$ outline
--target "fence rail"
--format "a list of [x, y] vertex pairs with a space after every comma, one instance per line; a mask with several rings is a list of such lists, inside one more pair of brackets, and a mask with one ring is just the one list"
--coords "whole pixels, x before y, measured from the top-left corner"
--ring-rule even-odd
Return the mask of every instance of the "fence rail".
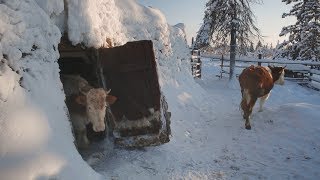
[[[320, 62], [309, 62], [297, 61], [299, 62], [293, 61], [279, 61], [264, 59], [255, 59], [251, 60], [245, 59], [236, 59], [236, 64], [235, 68], [238, 68], [243, 69], [253, 64], [260, 65], [264, 64], [271, 65], [277, 64], [281, 65], [286, 66], [286, 71], [285, 78], [288, 80], [296, 81], [300, 84], [302, 84], [314, 89], [319, 90], [320, 90]], [[221, 61], [220, 66], [221, 68], [219, 77], [222, 78], [223, 74], [229, 74], [229, 72], [224, 69], [230, 67], [229, 63], [224, 63], [230, 61], [230, 59], [222, 57], [220, 58], [215, 57], [213, 58], [208, 57], [206, 58], [210, 58], [211, 61]], [[238, 73], [236, 72], [237, 77], [239, 75], [239, 71]]]

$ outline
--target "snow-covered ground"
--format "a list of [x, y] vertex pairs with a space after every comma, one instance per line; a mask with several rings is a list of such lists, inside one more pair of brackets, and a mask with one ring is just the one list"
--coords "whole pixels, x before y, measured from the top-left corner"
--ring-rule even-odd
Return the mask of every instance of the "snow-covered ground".
[[238, 85], [234, 88], [228, 87], [227, 78], [219, 79], [215, 76], [220, 73], [218, 64], [207, 59], [203, 59], [203, 65], [202, 78], [189, 86], [201, 86], [202, 91], [187, 92], [178, 94], [176, 98], [177, 102], [169, 102], [172, 113], [172, 140], [166, 145], [135, 150], [126, 150], [114, 147], [107, 142], [97, 145], [99, 150], [86, 158], [89, 164], [98, 172], [111, 179], [320, 179], [320, 159], [319, 155], [320, 151], [320, 93], [300, 86], [288, 80], [284, 86], [275, 86], [263, 112], [258, 112], [255, 106], [252, 118], [252, 130], [245, 130], [239, 106], [241, 96]]
[[[283, 87], [275, 87], [263, 113], [254, 112], [251, 132], [246, 130], [239, 110], [240, 92], [237, 83], [227, 87], [227, 78], [220, 80], [215, 77], [219, 70], [218, 65], [208, 60], [204, 61], [203, 72], [203, 79], [195, 81], [191, 76], [188, 52], [183, 25], [171, 26], [167, 24], [165, 16], [158, 9], [141, 6], [133, 0], [55, 0], [1, 0], [0, 5], [0, 179], [8, 180], [45, 179], [121, 179], [244, 179], [266, 179], [318, 179], [320, 176], [317, 171], [320, 164], [319, 149], [319, 118], [320, 97], [318, 93], [289, 82]], [[90, 47], [113, 46], [124, 44], [129, 41], [148, 39], [153, 40], [161, 89], [168, 101], [169, 109], [172, 113], [172, 137], [170, 143], [160, 146], [134, 150], [126, 150], [115, 147], [108, 141], [98, 144], [95, 153], [86, 156], [87, 163], [82, 160], [73, 143], [73, 138], [64, 100], [65, 97], [59, 77], [59, 69], [57, 61], [59, 57], [58, 46], [61, 35], [65, 32], [69, 33], [70, 40], [75, 44], [82, 43]], [[92, 170], [89, 163], [98, 173]]]

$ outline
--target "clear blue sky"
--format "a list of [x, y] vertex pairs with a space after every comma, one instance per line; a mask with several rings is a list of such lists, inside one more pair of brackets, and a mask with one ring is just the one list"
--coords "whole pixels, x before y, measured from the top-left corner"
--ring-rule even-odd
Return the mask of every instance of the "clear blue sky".
[[[155, 8], [160, 9], [165, 15], [169, 24], [174, 25], [183, 22], [186, 26], [186, 30], [188, 41], [189, 42], [191, 41], [191, 37], [196, 36], [196, 32], [198, 31], [203, 19], [205, 7], [205, 3], [209, 0], [136, 0], [141, 4], [147, 6], [151, 6]], [[263, 41], [266, 43], [271, 43], [276, 44], [278, 40], [282, 41], [283, 39], [278, 36], [283, 26], [295, 23], [294, 18], [287, 19], [289, 18], [282, 19], [281, 17], [284, 12], [289, 12], [290, 8], [289, 6], [279, 0], [264, 0], [263, 4], [254, 5], [252, 8], [253, 11], [256, 16], [256, 24], [260, 29], [263, 36], [266, 36]]]

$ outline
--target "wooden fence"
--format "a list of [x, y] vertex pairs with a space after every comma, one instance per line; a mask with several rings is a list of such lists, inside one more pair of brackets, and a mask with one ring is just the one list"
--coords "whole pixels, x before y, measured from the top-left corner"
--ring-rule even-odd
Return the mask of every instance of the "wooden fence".
[[201, 78], [201, 66], [202, 64], [201, 59], [200, 50], [192, 50], [191, 53], [191, 68], [192, 74], [194, 78]]
[[[250, 60], [246, 59], [236, 59], [236, 63], [235, 68], [240, 69], [241, 71], [236, 71], [236, 76], [238, 76], [244, 68], [245, 68], [251, 65], [271, 65], [286, 66], [286, 68], [285, 79], [288, 80], [295, 81], [299, 84], [304, 85], [317, 90], [320, 90], [320, 62], [314, 62], [292, 61], [280, 61], [264, 59], [254, 59]], [[220, 74], [216, 76], [223, 78], [223, 74], [229, 74], [229, 69], [226, 70], [225, 68], [230, 68], [230, 64], [225, 62], [230, 62], [230, 59], [224, 58], [223, 56], [220, 58], [211, 58], [211, 61], [220, 61], [220, 68], [221, 66]]]

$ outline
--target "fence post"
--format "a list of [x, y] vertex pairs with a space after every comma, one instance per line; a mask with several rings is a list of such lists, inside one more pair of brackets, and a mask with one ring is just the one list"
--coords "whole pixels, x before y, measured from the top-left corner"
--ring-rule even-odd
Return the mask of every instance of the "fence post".
[[309, 83], [311, 83], [313, 74], [312, 72], [313, 66], [311, 65], [310, 67], [308, 81], [309, 79]]
[[[258, 59], [261, 60], [262, 56], [262, 54], [258, 54]], [[261, 66], [261, 62], [259, 60], [258, 62], [258, 66]]]
[[197, 60], [196, 71], [196, 76], [197, 78], [201, 78], [201, 65], [202, 63], [200, 59], [200, 55]]
[[220, 64], [221, 68], [220, 75], [220, 80], [222, 78], [223, 70], [224, 59], [224, 55], [222, 53], [221, 62], [221, 66]]
[[[201, 78], [201, 65], [202, 63], [200, 57], [200, 50], [193, 49], [191, 52], [192, 55], [191, 60], [191, 65], [192, 73], [193, 77]], [[196, 56], [194, 55], [196, 52]]]

